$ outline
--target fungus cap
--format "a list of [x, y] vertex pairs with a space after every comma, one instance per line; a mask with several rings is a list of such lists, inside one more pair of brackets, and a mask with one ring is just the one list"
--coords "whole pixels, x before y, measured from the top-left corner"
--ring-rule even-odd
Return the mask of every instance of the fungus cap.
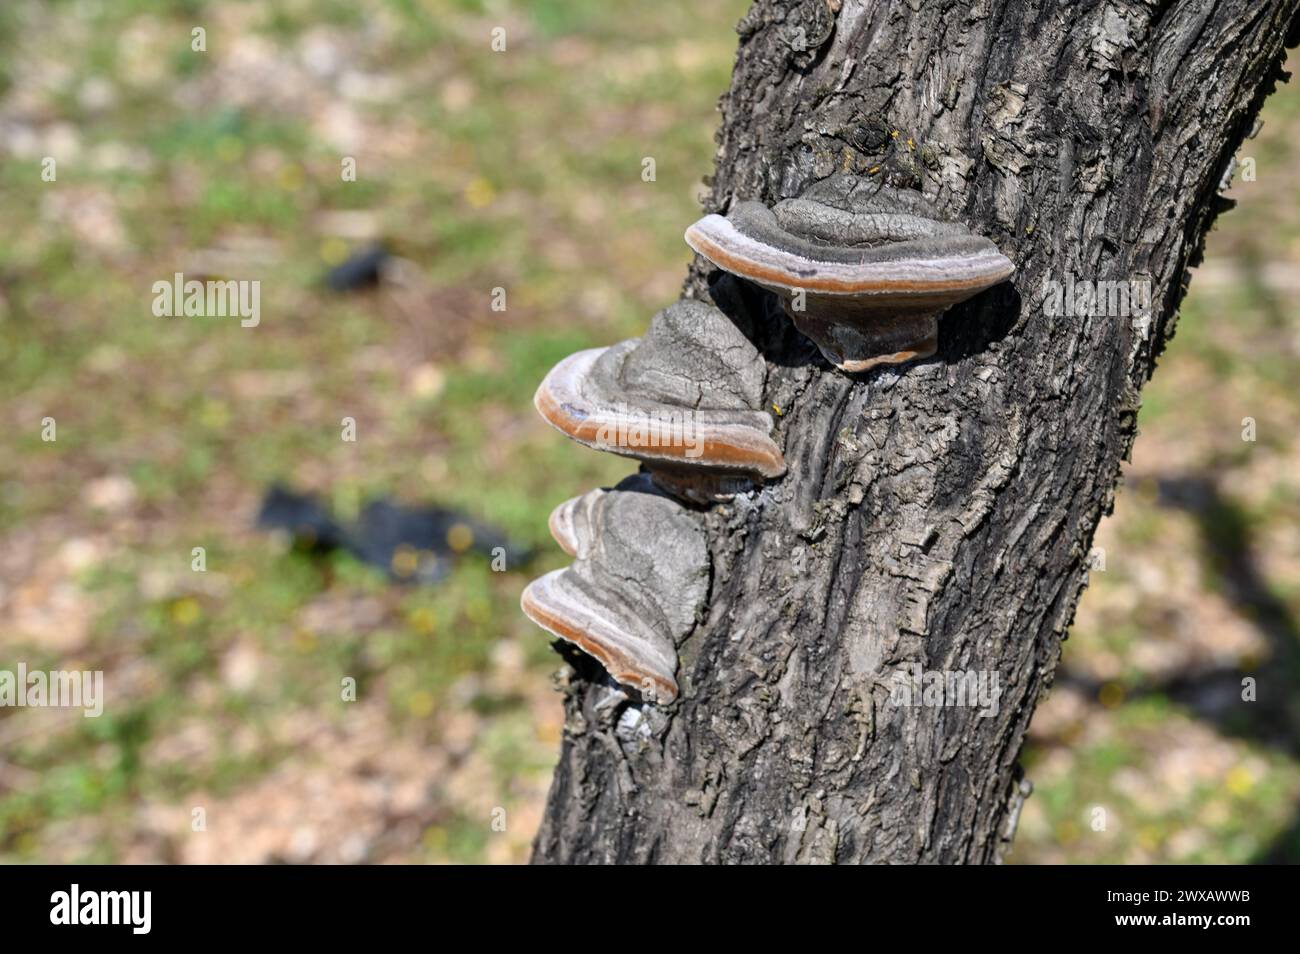
[[771, 209], [755, 201], [738, 202], [727, 216], [707, 215], [686, 230], [686, 243], [719, 268], [752, 281], [778, 294], [797, 327], [817, 343], [828, 359], [844, 370], [861, 371], [882, 363], [895, 363], [933, 354], [937, 344], [937, 317], [942, 311], [1010, 277], [1015, 267], [991, 242], [960, 223], [943, 220], [937, 210], [919, 193], [895, 189], [846, 174], [818, 182], [798, 198], [784, 200]]
[[702, 302], [683, 300], [655, 315], [646, 336], [606, 348], [581, 351], [562, 360], [544, 379], [533, 400], [543, 419], [581, 444], [643, 461], [653, 470], [706, 471], [763, 479], [778, 477], [786, 471], [783, 456], [770, 435], [774, 421], [761, 407], [766, 367], [756, 348], [721, 311]]
[[597, 490], [561, 505], [555, 513], [565, 512], [563, 520], [552, 522], [562, 546], [571, 545], [576, 558], [570, 567], [547, 574], [527, 585], [521, 597], [521, 609], [538, 625], [595, 657], [616, 681], [639, 691], [650, 701], [668, 704], [678, 695], [676, 647], [690, 632], [708, 594], [709, 559], [702, 528], [680, 504], [655, 491], [644, 475], [636, 475], [609, 491]]
[[548, 521], [548, 526], [553, 538], [568, 555], [575, 557], [585, 556], [586, 542], [590, 540], [590, 534], [587, 529], [591, 518], [591, 509], [594, 503], [608, 491], [597, 489], [582, 495], [568, 499], [553, 509]]

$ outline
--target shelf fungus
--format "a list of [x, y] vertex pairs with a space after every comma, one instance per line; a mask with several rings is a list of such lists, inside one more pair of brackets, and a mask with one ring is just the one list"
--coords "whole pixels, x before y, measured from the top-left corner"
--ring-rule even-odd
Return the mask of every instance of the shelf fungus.
[[577, 559], [570, 567], [549, 573], [530, 583], [521, 596], [522, 611], [538, 625], [596, 658], [616, 682], [637, 690], [645, 700], [665, 705], [677, 698], [677, 648], [692, 629], [708, 595], [709, 560], [703, 530], [679, 503], [651, 489], [638, 474], [612, 490], [596, 490], [560, 505], [550, 521], [558, 542]]
[[830, 362], [849, 373], [930, 356], [936, 351], [938, 316], [945, 310], [1010, 277], [1015, 267], [990, 240], [973, 232], [961, 223], [942, 220], [936, 208], [919, 193], [895, 188], [845, 174], [817, 182], [798, 198], [783, 200], [771, 209], [756, 201], [739, 201], [726, 217], [712, 213], [693, 224], [684, 235], [689, 246], [716, 266], [777, 293], [798, 329], [814, 341]]
[[572, 498], [558, 505], [552, 512], [549, 518], [548, 525], [552, 536], [566, 554], [575, 557], [581, 556], [584, 543], [588, 538], [587, 534], [578, 530], [579, 526], [585, 527], [591, 504], [607, 492], [602, 489], [597, 489], [581, 496]]
[[729, 496], [748, 487], [751, 481], [780, 477], [786, 470], [783, 456], [771, 437], [773, 418], [761, 408], [767, 366], [753, 344], [723, 311], [700, 301], [682, 300], [655, 315], [645, 336], [608, 347], [577, 352], [556, 365], [538, 388], [534, 402], [544, 420], [583, 445], [641, 460], [659, 485], [685, 499], [704, 502]]

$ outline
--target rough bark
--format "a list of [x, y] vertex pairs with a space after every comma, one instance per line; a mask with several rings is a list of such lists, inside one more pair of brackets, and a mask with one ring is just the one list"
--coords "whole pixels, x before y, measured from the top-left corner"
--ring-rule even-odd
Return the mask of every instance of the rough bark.
[[[932, 360], [853, 378], [832, 370], [761, 293], [694, 267], [687, 293], [762, 315], [760, 343], [769, 364], [766, 398], [782, 412], [777, 428], [790, 473], [760, 492], [698, 513], [708, 532], [714, 569], [707, 615], [680, 649], [681, 699], [666, 710], [620, 699], [592, 664], [573, 655], [563, 748], [533, 859], [538, 862], [994, 862], [1006, 851], [1027, 790], [1016, 762], [1034, 707], [1051, 681], [1086, 575], [1093, 530], [1110, 506], [1134, 433], [1141, 390], [1173, 329], [1187, 274], [1218, 211], [1220, 179], [1281, 72], [1284, 45], [1293, 41], [1300, 0], [978, 0], [974, 2], [759, 0], [744, 20], [731, 90], [722, 100], [723, 122], [709, 211], [723, 211], [740, 197], [773, 202], [845, 168], [920, 188], [948, 212], [994, 240], [1019, 267], [1013, 281], [952, 310], [941, 322], [939, 354]], [[894, 676], [915, 662], [927, 670], [996, 672], [1003, 692], [995, 715], [969, 707], [907, 707], [890, 700]], [[1044, 282], [1150, 279], [1151, 319], [1050, 317], [1042, 307]]]

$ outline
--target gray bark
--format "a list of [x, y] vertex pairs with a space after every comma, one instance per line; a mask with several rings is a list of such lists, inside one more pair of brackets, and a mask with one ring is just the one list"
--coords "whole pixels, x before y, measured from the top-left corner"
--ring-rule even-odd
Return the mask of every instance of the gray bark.
[[[713, 275], [697, 261], [687, 292], [759, 317], [758, 342], [769, 364], [766, 400], [781, 409], [777, 432], [790, 472], [758, 493], [696, 513], [707, 529], [713, 568], [708, 613], [680, 650], [681, 699], [666, 709], [611, 702], [598, 667], [572, 654], [562, 752], [534, 853], [535, 862], [994, 862], [1004, 854], [1027, 792], [1016, 761], [1034, 708], [1050, 683], [1087, 574], [1089, 549], [1135, 435], [1140, 392], [1167, 340], [1205, 233], [1226, 202], [1219, 197], [1220, 177], [1279, 77], [1284, 46], [1294, 41], [1300, 0], [1118, 0], [1065, 4], [1044, 0], [921, 1], [758, 0], [743, 22], [731, 90], [726, 94], [709, 212], [748, 197], [772, 203], [837, 170], [853, 171], [921, 189], [951, 215], [993, 239], [1019, 268], [1012, 280], [945, 315], [936, 358], [853, 378], [832, 370], [762, 292]], [[894, 676], [914, 663], [928, 670], [995, 672], [1003, 690], [995, 715], [970, 707], [907, 707], [890, 700]], [[1152, 319], [1047, 316], [1042, 305], [1044, 282], [1150, 279]]]

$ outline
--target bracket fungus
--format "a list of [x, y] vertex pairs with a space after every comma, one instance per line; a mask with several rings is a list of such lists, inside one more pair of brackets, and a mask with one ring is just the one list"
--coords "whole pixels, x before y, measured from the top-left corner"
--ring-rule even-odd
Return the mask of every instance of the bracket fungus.
[[645, 336], [604, 348], [585, 350], [565, 358], [547, 375], [535, 395], [534, 404], [544, 419], [580, 444], [643, 461], [658, 484], [685, 499], [704, 501], [728, 496], [748, 486], [750, 480], [772, 479], [785, 473], [785, 460], [771, 437], [773, 419], [761, 409], [767, 367], [755, 346], [725, 314], [711, 304], [683, 299], [655, 315]]
[[1015, 267], [991, 241], [957, 222], [943, 220], [935, 207], [921, 195], [843, 173], [815, 183], [799, 197], [781, 201], [771, 209], [756, 201], [739, 201], [726, 216], [709, 214], [688, 228], [684, 236], [690, 247], [719, 268], [752, 281], [778, 295], [798, 329], [813, 340], [831, 363], [847, 372], [861, 372], [878, 365], [900, 363], [934, 354], [937, 347], [937, 322], [941, 312], [1010, 277]]
[[645, 476], [635, 475], [612, 490], [595, 490], [559, 505], [550, 522], [558, 542], [576, 558], [572, 566], [546, 574], [528, 585], [521, 596], [521, 608], [530, 619], [556, 636], [574, 644], [598, 660], [617, 683], [637, 689], [645, 700], [666, 705], [677, 697], [677, 648], [694, 626], [708, 596], [709, 560], [703, 530], [680, 504], [647, 486]]
[[[609, 492], [601, 487], [568, 500], [555, 507], [549, 517], [548, 526], [552, 536], [566, 554], [579, 558], [584, 558], [591, 538], [591, 514], [593, 506]], [[635, 477], [628, 478], [628, 482], [639, 479]]]

